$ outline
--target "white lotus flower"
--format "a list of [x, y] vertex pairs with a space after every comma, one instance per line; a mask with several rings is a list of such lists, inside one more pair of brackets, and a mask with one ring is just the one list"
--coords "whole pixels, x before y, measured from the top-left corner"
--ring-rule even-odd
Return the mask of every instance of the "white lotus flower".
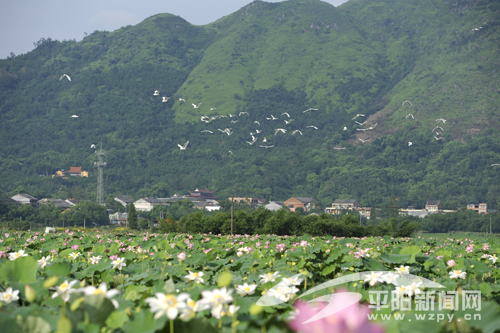
[[43, 257], [37, 261], [38, 263], [38, 267], [41, 269], [45, 268], [47, 265], [51, 265], [52, 263], [51, 261], [52, 259], [50, 255], [49, 255], [45, 257]]
[[489, 261], [490, 259], [493, 263], [494, 265], [498, 259], [496, 256], [496, 254], [494, 254], [489, 256]]
[[402, 286], [400, 287], [396, 287], [395, 290], [396, 292], [399, 296], [408, 295], [409, 291], [410, 293], [409, 286]]
[[74, 252], [70, 254], [69, 255], [71, 259], [75, 259], [79, 257], [80, 255], [80, 253], [78, 252]]
[[155, 313], [154, 319], [157, 319], [163, 316], [167, 316], [170, 320], [174, 320], [178, 316], [179, 312], [186, 308], [186, 304], [187, 303], [183, 302], [189, 298], [189, 294], [183, 293], [177, 296], [170, 294], [166, 295], [162, 293], [155, 293], [155, 297], [150, 297], [145, 299], [145, 303], [148, 303], [151, 309], [150, 312]]
[[27, 253], [26, 255], [24, 250], [20, 250], [17, 252], [9, 253], [9, 260], [13, 261], [17, 259], [17, 258], [29, 256], [28, 255]]
[[202, 311], [208, 309], [209, 307], [208, 305], [204, 304], [199, 304], [201, 303], [195, 301], [190, 298], [188, 298], [185, 303], [186, 303], [186, 307], [182, 309], [180, 316], [179, 316], [181, 320], [186, 321], [187, 321], [195, 317], [196, 312]]
[[395, 268], [396, 271], [400, 274], [409, 274], [410, 270], [409, 272], [410, 267], [409, 266], [405, 266], [401, 265], [399, 268]]
[[263, 283], [271, 282], [275, 282], [276, 278], [281, 277], [281, 275], [277, 274], [280, 272], [278, 271], [277, 271], [274, 273], [269, 272], [266, 274], [259, 275], [260, 279], [261, 278], [260, 282]]
[[0, 301], [4, 302], [8, 304], [12, 302], [12, 301], [16, 301], [20, 298], [18, 296], [19, 290], [12, 291], [14, 290], [10, 287], [8, 288], [7, 288], [5, 292], [1, 293], [0, 294]]
[[121, 270], [125, 265], [126, 267], [125, 258], [117, 258], [116, 260], [112, 261], [113, 269], [117, 269], [121, 271]]
[[189, 274], [184, 278], [189, 281], [194, 281], [195, 283], [199, 283], [203, 284], [204, 283], [204, 279], [201, 277], [205, 275], [204, 274], [203, 272], [194, 272], [189, 271]]
[[225, 316], [232, 317], [240, 308], [240, 306], [237, 306], [233, 304], [231, 305], [223, 311], [222, 310], [221, 316]]
[[236, 292], [241, 296], [251, 295], [255, 293], [255, 288], [256, 290], [257, 285], [253, 283], [254, 284], [249, 285], [246, 283], [245, 283], [242, 285], [237, 286], [236, 291]]
[[384, 282], [383, 272], [375, 273], [376, 272], [372, 272], [368, 275], [365, 275], [365, 279], [364, 282], [370, 281], [369, 282], [370, 286], [373, 286], [379, 282]]
[[269, 295], [274, 297], [279, 300], [283, 302], [288, 302], [292, 296], [292, 295], [296, 293], [300, 290], [294, 286], [288, 286], [285, 284], [280, 283], [277, 287], [272, 289], [268, 291]]
[[95, 295], [102, 295], [111, 301], [115, 308], [118, 309], [119, 305], [118, 301], [112, 298], [115, 296], [119, 294], [120, 294], [120, 290], [114, 289], [107, 290], [107, 286], [106, 282], [102, 282], [98, 288], [94, 286], [88, 286], [84, 288], [80, 289], [80, 291], [84, 292], [86, 296]]
[[98, 264], [99, 262], [102, 258], [101, 256], [93, 256], [91, 257], [90, 258], [90, 264]]
[[299, 286], [304, 280], [304, 278], [296, 277], [291, 277], [287, 278], [283, 278], [280, 284], [288, 286]]
[[417, 282], [419, 283], [413, 283], [409, 286], [407, 288], [408, 292], [408, 296], [416, 295], [422, 293], [422, 292], [419, 287], [422, 285], [422, 282]]
[[62, 284], [56, 287], [50, 289], [54, 289], [57, 291], [52, 295], [52, 299], [53, 299], [59, 296], [63, 299], [64, 302], [67, 302], [69, 300], [71, 292], [72, 293], [77, 292], [77, 290], [71, 288], [79, 281], [75, 280], [71, 282], [69, 284], [67, 279]]
[[460, 279], [465, 279], [466, 277], [466, 273], [465, 271], [463, 272], [460, 270], [449, 271], [450, 278], [455, 279], [462, 278]]
[[208, 306], [211, 310], [212, 316], [218, 319], [222, 317], [224, 309], [224, 305], [233, 301], [233, 297], [231, 295], [234, 290], [232, 289], [228, 290], [224, 287], [220, 289], [206, 290], [201, 292], [203, 298], [199, 301], [200, 305], [204, 306]]
[[391, 272], [390, 272], [386, 274], [382, 276], [382, 277], [386, 283], [391, 284], [398, 285], [397, 278], [401, 277], [398, 275], [400, 274], [395, 274]]

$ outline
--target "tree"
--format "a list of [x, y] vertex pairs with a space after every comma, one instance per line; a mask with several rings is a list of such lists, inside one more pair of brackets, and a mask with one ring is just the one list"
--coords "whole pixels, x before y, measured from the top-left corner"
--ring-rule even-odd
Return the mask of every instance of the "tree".
[[131, 229], [138, 229], [138, 220], [137, 213], [135, 207], [136, 206], [132, 203], [131, 203], [129, 208], [128, 219], [128, 227]]
[[109, 224], [109, 216], [107, 212], [106, 208], [96, 203], [88, 201], [84, 201], [72, 207], [71, 207], [69, 211], [65, 211], [63, 215], [64, 220], [71, 224], [78, 226], [83, 226], [85, 220], [87, 226], [92, 226], [92, 223], [95, 223], [99, 225], [104, 225]]
[[139, 221], [139, 225], [140, 229], [145, 230], [149, 228], [149, 220], [144, 218]]

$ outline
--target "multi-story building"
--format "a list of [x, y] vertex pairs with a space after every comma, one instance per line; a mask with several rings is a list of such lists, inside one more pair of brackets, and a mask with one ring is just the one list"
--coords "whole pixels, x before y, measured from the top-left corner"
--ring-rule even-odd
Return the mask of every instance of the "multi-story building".
[[480, 214], [488, 214], [488, 210], [487, 205], [486, 203], [481, 203], [477, 204], [467, 204], [467, 209], [472, 210], [474, 210]]

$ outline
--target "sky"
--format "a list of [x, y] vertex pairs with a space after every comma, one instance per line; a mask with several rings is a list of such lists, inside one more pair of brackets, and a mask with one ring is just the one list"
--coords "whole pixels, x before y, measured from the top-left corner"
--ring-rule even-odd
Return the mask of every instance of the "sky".
[[[98, 0], [0, 0], [0, 59], [6, 59], [12, 52], [17, 55], [26, 53], [34, 49], [33, 43], [43, 38], [51, 38], [57, 40], [72, 40], [81, 41], [85, 33], [89, 34], [97, 30], [113, 31], [127, 25], [136, 25], [151, 16], [162, 13], [168, 13], [178, 15], [192, 24], [199, 25], [207, 24], [232, 13], [253, 1], [250, 0]], [[322, 0], [336, 6], [348, 1], [346, 0]], [[267, 2], [281, 2], [277, 0], [267, 0]]]

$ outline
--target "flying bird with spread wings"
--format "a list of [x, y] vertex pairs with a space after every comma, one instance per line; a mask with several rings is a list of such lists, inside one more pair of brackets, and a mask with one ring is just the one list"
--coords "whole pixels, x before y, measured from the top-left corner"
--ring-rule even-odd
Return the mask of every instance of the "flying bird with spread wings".
[[353, 120], [359, 117], [363, 117], [366, 115], [362, 114], [358, 114], [353, 118], [351, 119]]
[[433, 128], [431, 132], [433, 132], [437, 129], [441, 129], [443, 132], [444, 130], [442, 127], [438, 126], [437, 126]]
[[185, 102], [185, 99], [181, 98], [179, 98], [178, 101], [183, 102]]
[[411, 117], [413, 120], [414, 118], [413, 114], [408, 114], [407, 116], [406, 114], [406, 119], [409, 117]]
[[204, 133], [208, 133], [213, 134], [213, 132], [209, 130], [203, 130], [200, 132]]
[[293, 135], [297, 133], [300, 133], [298, 134], [303, 135], [301, 131], [299, 130], [295, 130], [292, 132], [292, 136]]
[[195, 109], [197, 109], [201, 106], [202, 102], [201, 102], [197, 105], [193, 103], [192, 104]]
[[240, 116], [244, 114], [249, 115], [248, 112], [240, 112], [239, 115]]
[[180, 149], [181, 150], [186, 150], [187, 147], [189, 143], [189, 139], [188, 141], [185, 141], [187, 142], [183, 145], [178, 144], [178, 146]]
[[363, 125], [368, 121], [364, 121], [363, 123], [361, 123], [357, 121], [355, 121], [357, 124], [362, 126]]
[[437, 122], [441, 121], [442, 123], [446, 123], [446, 120], [442, 118], [438, 118], [440, 119], [436, 119], [436, 123]]
[[156, 96], [160, 95], [159, 94], [159, 91], [157, 90], [155, 90], [153, 95]]
[[63, 74], [59, 79], [60, 82], [65, 76], [70, 82], [71, 80], [71, 79], [67, 74]]
[[305, 113], [311, 111], [315, 111], [319, 109], [312, 108], [310, 108], [302, 112]]
[[266, 117], [267, 120], [275, 120], [279, 118], [273, 116], [272, 114], [271, 117], [271, 118]]
[[289, 119], [290, 117], [290, 115], [286, 112], [285, 112], [280, 115], [286, 115]]
[[306, 128], [314, 128], [315, 130], [319, 129], [317, 127], [313, 125], [308, 125], [310, 126], [306, 126]]
[[76, 115], [72, 115], [71, 118], [77, 118], [80, 116]]
[[403, 107], [405, 104], [409, 104], [412, 105], [411, 101], [407, 100], [405, 100], [402, 104]]
[[171, 98], [169, 97], [162, 97], [162, 102], [169, 102], [167, 101]]
[[291, 120], [285, 120], [283, 121], [287, 124], [290, 124], [294, 119], [289, 119]]
[[251, 142], [247, 141], [246, 141], [249, 145], [253, 145], [258, 139], [258, 137], [256, 137], [252, 136], [252, 140]]
[[281, 131], [282, 133], [286, 133], [287, 130], [286, 129], [278, 128], [279, 129], [275, 129], [275, 135]]
[[274, 147], [274, 145], [267, 146], [261, 145], [258, 147], [267, 148], [265, 149], [270, 148]]
[[366, 140], [364, 140], [360, 138], [357, 138], [363, 143], [367, 142], [371, 139], [370, 138]]

